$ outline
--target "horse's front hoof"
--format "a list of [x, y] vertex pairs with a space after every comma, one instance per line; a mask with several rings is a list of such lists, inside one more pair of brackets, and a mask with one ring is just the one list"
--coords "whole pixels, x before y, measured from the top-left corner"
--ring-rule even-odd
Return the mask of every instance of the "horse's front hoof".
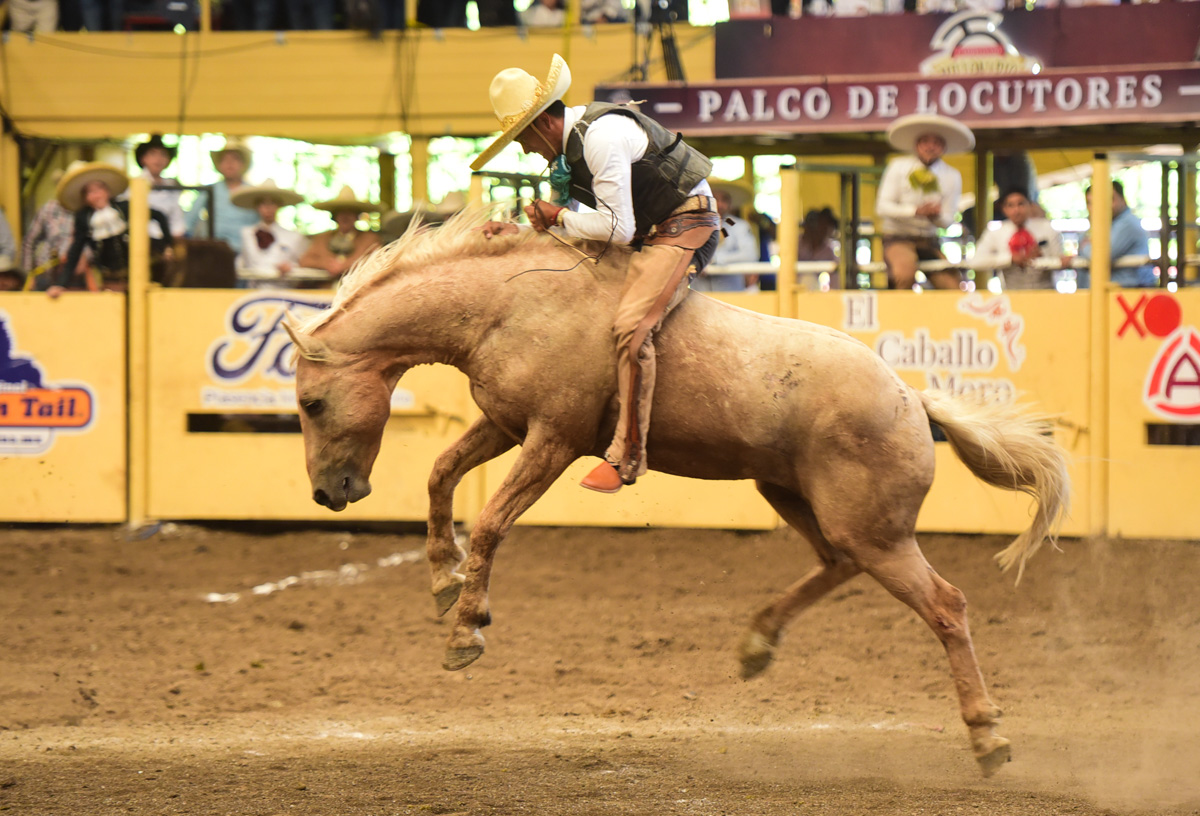
[[759, 632], [752, 630], [745, 635], [739, 648], [739, 658], [741, 665], [741, 676], [743, 680], [749, 680], [764, 672], [773, 660], [775, 645], [771, 640]]
[[463, 648], [447, 648], [442, 666], [446, 671], [458, 671], [468, 666], [477, 660], [484, 653], [484, 647], [480, 645], [475, 645]]
[[444, 616], [455, 604], [459, 599], [463, 585], [461, 581], [448, 585], [435, 593], [435, 601], [438, 617]]
[[975, 757], [985, 778], [990, 777], [998, 771], [1003, 765], [1011, 760], [1011, 748], [1010, 741], [1002, 737], [994, 736], [981, 745], [975, 745]]

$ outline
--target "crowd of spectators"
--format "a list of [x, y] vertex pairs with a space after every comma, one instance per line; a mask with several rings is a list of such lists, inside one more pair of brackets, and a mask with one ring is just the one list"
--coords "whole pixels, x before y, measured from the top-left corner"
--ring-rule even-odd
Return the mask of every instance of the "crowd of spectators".
[[[169, 285], [222, 285], [252, 288], [315, 288], [331, 286], [360, 258], [402, 233], [417, 212], [425, 223], [438, 223], [467, 205], [463, 193], [450, 193], [438, 206], [419, 203], [407, 213], [383, 212], [383, 206], [361, 198], [347, 185], [331, 200], [314, 202], [313, 207], [330, 213], [332, 229], [309, 236], [278, 223], [278, 210], [304, 202], [304, 197], [268, 179], [254, 185], [245, 179], [253, 158], [246, 142], [233, 136], [210, 155], [221, 180], [200, 189], [194, 205], [186, 211], [180, 206], [183, 189], [175, 179], [163, 175], [177, 154], [157, 134], [135, 148], [135, 160], [149, 184], [151, 275], [155, 281]], [[0, 290], [27, 289], [48, 291], [53, 297], [66, 290], [125, 290], [129, 266], [129, 175], [111, 163], [78, 161], [54, 176], [55, 194], [38, 209], [19, 252], [6, 220], [0, 217]], [[187, 256], [204, 266], [201, 281], [188, 282]], [[380, 231], [360, 228], [368, 214], [379, 214]]]
[[[405, 0], [212, 0], [213, 27], [222, 30], [322, 30], [355, 28], [379, 30], [402, 29], [408, 24]], [[8, 0], [9, 28], [19, 32], [78, 31], [109, 31], [135, 28], [199, 27], [198, 0], [193, 0], [185, 6], [165, 0]], [[560, 27], [568, 22], [567, 0], [417, 0], [414, 14], [417, 25], [435, 28], [466, 28], [470, 22], [468, 3], [474, 3], [478, 24], [483, 27], [522, 26], [533, 28]], [[740, 0], [730, 0], [731, 14], [736, 15], [738, 7], [749, 5], [779, 16], [856, 16], [872, 14], [925, 13], [949, 13], [966, 10], [997, 11], [1028, 9], [1027, 0]], [[579, 0], [577, 22], [587, 25], [609, 22], [626, 22], [649, 15], [649, 0]], [[1115, 5], [1129, 0], [1036, 0], [1033, 9], [1068, 5]]]

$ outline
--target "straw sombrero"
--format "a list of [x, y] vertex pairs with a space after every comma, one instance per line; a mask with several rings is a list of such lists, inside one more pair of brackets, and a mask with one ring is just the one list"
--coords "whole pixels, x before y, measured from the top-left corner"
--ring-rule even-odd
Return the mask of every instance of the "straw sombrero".
[[554, 102], [562, 98], [571, 85], [571, 71], [562, 56], [554, 53], [547, 78], [543, 82], [520, 68], [509, 68], [501, 71], [493, 78], [489, 91], [492, 107], [503, 131], [471, 164], [471, 169], [478, 172], [501, 151], [539, 115]]
[[251, 153], [250, 149], [240, 137], [227, 137], [225, 144], [221, 149], [215, 150], [210, 153], [212, 160], [215, 164], [219, 161], [221, 154], [227, 152], [234, 152], [239, 154], [247, 166], [251, 163]]
[[460, 191], [451, 191], [437, 204], [432, 206], [422, 201], [415, 202], [413, 209], [403, 212], [390, 211], [382, 216], [380, 224], [380, 231], [389, 235], [399, 235], [404, 233], [415, 216], [420, 214], [423, 224], [439, 224], [468, 206], [467, 196]]
[[918, 114], [902, 117], [893, 122], [887, 132], [888, 141], [896, 150], [904, 152], [914, 152], [917, 140], [923, 135], [934, 134], [943, 138], [946, 144], [946, 154], [971, 151], [975, 145], [975, 137], [971, 130], [955, 120], [939, 115], [924, 115]]
[[125, 173], [113, 165], [102, 162], [90, 162], [76, 161], [70, 165], [59, 180], [56, 191], [57, 200], [68, 210], [77, 211], [84, 205], [83, 190], [86, 185], [94, 181], [101, 181], [106, 185], [114, 198], [129, 187], [129, 180]]
[[707, 180], [714, 191], [722, 191], [728, 193], [731, 199], [733, 209], [739, 210], [751, 200], [753, 192], [745, 183], [711, 177]]
[[314, 208], [334, 213], [341, 211], [352, 211], [356, 213], [379, 212], [383, 210], [383, 206], [358, 199], [352, 188], [348, 185], [342, 187], [337, 196], [330, 200], [313, 204]]
[[177, 148], [168, 146], [163, 143], [161, 134], [153, 134], [147, 142], [138, 145], [135, 149], [135, 161], [139, 167], [144, 167], [144, 158], [146, 153], [152, 149], [160, 149], [166, 152], [169, 158], [168, 164], [175, 159], [177, 152]]
[[254, 209], [260, 200], [266, 198], [274, 201], [281, 207], [300, 203], [304, 200], [302, 196], [293, 191], [279, 188], [273, 180], [268, 180], [259, 185], [243, 187], [231, 196], [231, 202], [236, 206], [248, 209]]

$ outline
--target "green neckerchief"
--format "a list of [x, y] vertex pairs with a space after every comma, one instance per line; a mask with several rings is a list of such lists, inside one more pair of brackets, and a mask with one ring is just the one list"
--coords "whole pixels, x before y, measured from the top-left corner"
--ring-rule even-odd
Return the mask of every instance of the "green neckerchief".
[[571, 169], [564, 155], [560, 154], [550, 163], [549, 181], [553, 195], [552, 200], [555, 205], [566, 206], [570, 198], [571, 174]]

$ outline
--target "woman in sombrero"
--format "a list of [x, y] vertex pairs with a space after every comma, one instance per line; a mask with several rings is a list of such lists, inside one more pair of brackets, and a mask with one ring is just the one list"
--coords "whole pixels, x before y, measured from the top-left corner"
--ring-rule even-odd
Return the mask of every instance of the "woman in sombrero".
[[[877, 196], [876, 211], [881, 220], [884, 259], [888, 270], [890, 288], [909, 291], [914, 287], [919, 260], [945, 259], [941, 250], [938, 230], [952, 224], [957, 216], [962, 187], [961, 174], [942, 159], [945, 154], [971, 151], [975, 146], [974, 134], [967, 127], [950, 118], [938, 115], [911, 115], [897, 119], [889, 128], [887, 134], [892, 147], [906, 154], [890, 160], [881, 179]], [[936, 288], [958, 288], [960, 277], [956, 272], [936, 272], [928, 276]]]
[[344, 185], [338, 195], [331, 200], [315, 203], [313, 207], [330, 212], [335, 223], [335, 229], [312, 236], [310, 245], [299, 261], [300, 266], [325, 270], [334, 278], [340, 277], [358, 260], [379, 246], [379, 238], [375, 233], [357, 229], [357, 221], [363, 214], [382, 211], [380, 205], [358, 199], [351, 187]]
[[[114, 199], [128, 188], [129, 180], [125, 173], [114, 166], [101, 162], [76, 162], [68, 168], [58, 183], [57, 198], [64, 208], [75, 213], [74, 235], [58, 280], [47, 292], [53, 296], [75, 285], [80, 278], [84, 287], [90, 291], [108, 290], [123, 291], [127, 288], [129, 256], [128, 245], [129, 202]], [[151, 240], [151, 254], [170, 259], [173, 240], [166, 215], [152, 208], [149, 215], [163, 237]], [[91, 263], [85, 255], [84, 248], [91, 248]]]

